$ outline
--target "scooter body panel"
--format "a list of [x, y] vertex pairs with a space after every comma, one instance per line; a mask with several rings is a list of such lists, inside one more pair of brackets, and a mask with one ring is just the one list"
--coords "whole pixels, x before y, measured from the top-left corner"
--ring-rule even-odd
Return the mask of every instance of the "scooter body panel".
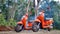
[[28, 22], [28, 15], [26, 13], [22, 18], [17, 24], [22, 24], [23, 25], [25, 30], [29, 30], [32, 29], [32, 22]]

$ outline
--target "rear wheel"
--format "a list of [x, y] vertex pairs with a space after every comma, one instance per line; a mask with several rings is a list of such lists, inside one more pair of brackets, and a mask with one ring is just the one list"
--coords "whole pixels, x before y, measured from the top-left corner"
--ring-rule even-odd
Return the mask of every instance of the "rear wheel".
[[21, 32], [23, 29], [23, 25], [21, 25], [17, 24], [15, 28], [16, 33], [17, 32]]
[[32, 27], [32, 31], [34, 32], [38, 32], [39, 30], [39, 24], [38, 23], [34, 23]]

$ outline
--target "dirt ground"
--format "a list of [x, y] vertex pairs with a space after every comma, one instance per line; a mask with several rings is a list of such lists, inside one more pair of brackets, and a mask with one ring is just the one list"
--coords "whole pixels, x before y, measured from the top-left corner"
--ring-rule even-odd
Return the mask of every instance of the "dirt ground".
[[0, 31], [0, 34], [60, 34], [60, 31], [58, 30], [53, 30], [49, 32], [50, 31], [42, 30], [37, 31], [39, 32], [34, 32], [30, 30], [23, 30], [23, 31], [16, 33], [18, 32], [12, 31]]

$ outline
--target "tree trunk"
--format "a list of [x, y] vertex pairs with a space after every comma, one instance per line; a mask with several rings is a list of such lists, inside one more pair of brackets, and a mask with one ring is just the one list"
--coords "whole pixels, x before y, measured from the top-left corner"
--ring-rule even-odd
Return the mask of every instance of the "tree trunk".
[[17, 6], [15, 2], [12, 6], [12, 8], [9, 8], [9, 17], [7, 18], [14, 18]]

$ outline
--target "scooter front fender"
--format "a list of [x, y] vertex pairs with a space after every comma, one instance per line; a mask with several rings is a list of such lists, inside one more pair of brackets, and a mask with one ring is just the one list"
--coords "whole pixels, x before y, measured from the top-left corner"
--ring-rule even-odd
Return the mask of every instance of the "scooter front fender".
[[38, 23], [42, 22], [38, 19], [37, 19], [33, 22], [40, 22]]
[[24, 23], [20, 21], [18, 22], [16, 23], [18, 24], [22, 24]]

